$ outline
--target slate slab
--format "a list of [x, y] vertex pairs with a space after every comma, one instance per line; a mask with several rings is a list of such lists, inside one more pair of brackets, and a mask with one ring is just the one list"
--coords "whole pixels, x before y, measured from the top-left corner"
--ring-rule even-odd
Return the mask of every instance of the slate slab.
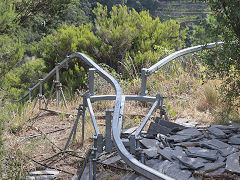
[[235, 135], [231, 137], [228, 139], [228, 143], [236, 145], [240, 145], [240, 135], [238, 134], [239, 135]]
[[156, 147], [152, 147], [154, 148], [144, 149], [143, 150], [143, 151], [146, 155], [148, 159], [153, 158], [157, 158], [158, 154], [158, 151]]
[[200, 157], [210, 160], [214, 160], [214, 162], [217, 158], [217, 152], [219, 151], [215, 150], [213, 150], [197, 147], [188, 147], [186, 152], [189, 157]]
[[164, 120], [160, 120], [158, 121], [159, 125], [164, 126], [172, 130], [177, 129], [184, 129], [185, 127], [179, 124], [172, 122]]
[[232, 154], [227, 157], [226, 164], [226, 170], [230, 172], [240, 174], [240, 170], [239, 159], [239, 154], [237, 153], [233, 153], [235, 154]]
[[223, 162], [227, 159], [226, 158], [220, 155], [220, 153], [218, 153], [218, 155], [216, 156], [218, 156], [216, 161], [214, 162]]
[[175, 120], [175, 123], [179, 124], [186, 123], [189, 121], [187, 118], [179, 118]]
[[188, 128], [177, 132], [176, 134], [178, 135], [185, 136], [189, 136], [193, 138], [196, 137], [203, 135], [202, 134], [200, 131], [195, 128]]
[[186, 123], [181, 124], [185, 127], [189, 127], [190, 128], [195, 127], [200, 123], [198, 122], [189, 122], [187, 123]]
[[44, 179], [49, 180], [54, 179], [56, 178], [56, 174], [57, 176], [60, 172], [56, 170], [44, 170], [40, 171], [37, 171], [29, 172], [29, 176], [26, 176], [26, 179], [29, 180], [39, 180]]
[[207, 172], [205, 173], [211, 172], [220, 168], [221, 168], [225, 166], [225, 163], [223, 162], [217, 162], [213, 163], [208, 163], [204, 164], [204, 166], [205, 167], [201, 168], [201, 171]]
[[212, 149], [224, 149], [229, 147], [231, 146], [217, 139], [213, 139], [209, 140], [200, 142], [200, 146], [203, 147], [209, 148]]
[[125, 134], [128, 135], [132, 134], [134, 131], [137, 131], [135, 130], [139, 127], [137, 126], [135, 127], [134, 127], [127, 129], [122, 130], [122, 132], [121, 133], [125, 135]]
[[161, 149], [159, 147], [157, 152], [165, 159], [171, 161], [173, 161], [172, 157], [173, 153], [173, 150], [169, 147], [165, 147], [167, 148]]
[[159, 164], [158, 169], [159, 172], [161, 173], [165, 173], [167, 169], [171, 166], [172, 163], [170, 161], [166, 160], [164, 161], [163, 162]]
[[142, 138], [144, 139], [140, 140], [140, 142], [143, 146], [147, 148], [158, 147], [159, 145], [159, 141], [155, 139]]
[[240, 145], [230, 145], [233, 147], [237, 149], [238, 150], [240, 150]]
[[173, 135], [167, 138], [169, 141], [172, 141], [176, 143], [188, 141], [192, 138], [191, 135]]
[[189, 141], [193, 142], [197, 142], [203, 139], [204, 138], [206, 137], [203, 135], [201, 135], [195, 138], [193, 138]]
[[138, 176], [135, 180], [150, 180], [142, 176]]
[[183, 142], [175, 144], [175, 146], [189, 147], [194, 147], [199, 146], [199, 142]]
[[54, 175], [43, 175], [39, 176], [26, 176], [26, 179], [29, 180], [49, 180], [56, 179], [56, 176]]
[[135, 173], [131, 173], [127, 175], [120, 179], [121, 180], [149, 180], [147, 178], [140, 176]]
[[222, 130], [215, 127], [211, 127], [207, 129], [209, 133], [210, 133], [218, 138], [226, 138], [226, 135]]
[[158, 170], [159, 163], [160, 164], [164, 161], [160, 159], [148, 159], [150, 160], [146, 160], [145, 164], [150, 167], [156, 170]]
[[151, 122], [147, 132], [147, 134], [154, 135], [156, 135], [160, 133], [160, 134], [164, 134], [165, 135], [170, 133], [171, 131], [171, 129], [161, 125], [157, 123]]
[[166, 171], [165, 174], [169, 176], [178, 180], [188, 180], [189, 178], [192, 174], [192, 172], [188, 170], [182, 170], [179, 168], [179, 164], [175, 163], [172, 163]]
[[175, 160], [177, 156], [186, 156], [186, 154], [183, 149], [182, 147], [176, 146], [174, 150], [172, 152], [172, 158], [175, 158]]
[[198, 178], [192, 177], [187, 180], [201, 180]]
[[240, 128], [235, 126], [220, 125], [211, 125], [211, 127], [214, 127], [222, 130], [226, 133], [230, 133], [235, 132]]
[[[176, 147], [176, 148], [173, 152], [173, 158], [178, 160], [180, 162], [185, 166], [191, 169], [197, 169], [204, 166], [204, 162], [207, 162], [204, 160], [200, 160], [203, 158], [190, 158], [186, 156], [186, 154], [181, 147]], [[182, 168], [184, 168], [183, 166]]]
[[218, 169], [208, 173], [209, 175], [214, 176], [222, 175], [225, 171], [225, 168], [220, 168]]
[[118, 154], [117, 156], [114, 156], [107, 159], [101, 162], [108, 165], [116, 162], [122, 159], [121, 158]]
[[223, 157], [225, 157], [237, 151], [239, 149], [234, 148], [236, 147], [231, 146], [227, 147], [229, 148], [219, 149], [218, 150]]
[[204, 166], [204, 163], [199, 161], [199, 159], [197, 158], [191, 158], [184, 156], [175, 156], [182, 164], [190, 168], [191, 169], [195, 170], [200, 168]]

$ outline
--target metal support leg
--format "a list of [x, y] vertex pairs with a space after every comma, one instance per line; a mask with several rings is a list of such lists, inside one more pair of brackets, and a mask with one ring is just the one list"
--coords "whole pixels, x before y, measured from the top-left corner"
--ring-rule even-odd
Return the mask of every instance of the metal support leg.
[[102, 153], [103, 151], [103, 135], [102, 134], [98, 134], [97, 137], [97, 151], [98, 153]]
[[[100, 151], [98, 151], [99, 147], [99, 145], [100, 147], [102, 143], [103, 145], [103, 138], [102, 134], [98, 134], [100, 135], [94, 136], [91, 138], [94, 139], [94, 148], [93, 146], [91, 154], [92, 162], [92, 169], [89, 170], [89, 173], [92, 174], [92, 179], [95, 180], [96, 180], [96, 153]], [[100, 153], [102, 152], [101, 150]], [[91, 171], [93, 172], [90, 172]]]
[[89, 180], [93, 180], [93, 172], [92, 174], [93, 166], [92, 158], [90, 155], [89, 160]]
[[82, 146], [84, 143], [84, 138], [85, 124], [85, 117], [86, 107], [85, 103], [83, 103], [83, 107], [82, 118]]
[[79, 105], [77, 117], [73, 127], [71, 131], [66, 144], [64, 148], [65, 151], [69, 145], [71, 139], [75, 131], [76, 131], [79, 119], [82, 113], [82, 105]]
[[89, 113], [91, 117], [92, 123], [95, 131], [97, 135], [100, 134], [97, 124], [94, 113], [91, 102], [89, 95], [90, 94], [86, 94], [86, 99], [89, 112]]
[[136, 151], [139, 156], [140, 160], [141, 163], [145, 164], [145, 156], [143, 151], [140, 145], [140, 140], [143, 139], [139, 136], [137, 136], [136, 138], [135, 136], [136, 144]]
[[89, 71], [89, 90], [90, 96], [93, 96], [94, 94], [94, 72], [97, 70], [94, 68], [90, 68]]
[[112, 131], [111, 128], [111, 124], [113, 109], [106, 109], [106, 128], [105, 133], [106, 131], [105, 138], [105, 151], [108, 152], [112, 152], [112, 149], [113, 145], [111, 131]]
[[59, 107], [60, 96], [59, 89], [59, 85], [58, 87], [60, 79], [59, 72], [59, 64], [57, 63], [55, 68], [56, 70], [56, 83], [55, 81], [56, 85], [56, 106]]
[[93, 180], [96, 180], [96, 172], [97, 166], [96, 162], [97, 158], [96, 160], [96, 152], [94, 155], [95, 157], [92, 159], [93, 163]]
[[45, 107], [46, 110], [47, 108], [52, 95], [55, 84], [55, 80], [54, 79], [51, 87], [50, 93], [47, 100]]
[[163, 115], [164, 117], [164, 119], [167, 121], [169, 121], [168, 114], [166, 110], [164, 105], [163, 104], [164, 97], [165, 99], [166, 97], [159, 94], [156, 95], [156, 99], [160, 100], [159, 101], [158, 108], [160, 110], [159, 115], [161, 117], [155, 119], [157, 120], [154, 122], [159, 123], [159, 120], [163, 120]]
[[59, 81], [56, 81], [56, 107], [59, 107], [60, 99], [60, 89], [59, 91], [60, 87], [59, 83], [60, 85]]
[[143, 164], [145, 164], [145, 155], [143, 151], [141, 151], [140, 154], [140, 162]]
[[62, 84], [60, 82], [60, 91], [62, 95], [65, 108], [66, 107], [67, 108], [66, 100], [62, 89]]
[[141, 96], [145, 96], [146, 94], [146, 88], [147, 74], [146, 76], [147, 69], [146, 68], [142, 68], [141, 73], [141, 80], [142, 78], [141, 83], [141, 90], [140, 94]]
[[[117, 126], [122, 128], [122, 126], [124, 118], [124, 114], [125, 100], [125, 96], [122, 96], [121, 106], [120, 111], [119, 119], [118, 123], [119, 121], [119, 126]], [[120, 131], [119, 133], [121, 133]]]
[[96, 180], [96, 148], [94, 148], [96, 147], [92, 148], [92, 150], [91, 154], [89, 158], [89, 180]]
[[136, 144], [135, 135], [130, 135], [129, 142], [129, 150], [131, 154], [135, 154], [136, 150]]
[[31, 93], [32, 89], [30, 87], [29, 90], [29, 97], [28, 102], [31, 102]]
[[35, 99], [34, 104], [32, 109], [32, 113], [33, 115], [33, 111], [36, 106], [38, 99], [38, 95]]
[[40, 86], [39, 95], [39, 108], [40, 110], [42, 105], [43, 91], [43, 79], [39, 79], [40, 83], [40, 84], [39, 88]]

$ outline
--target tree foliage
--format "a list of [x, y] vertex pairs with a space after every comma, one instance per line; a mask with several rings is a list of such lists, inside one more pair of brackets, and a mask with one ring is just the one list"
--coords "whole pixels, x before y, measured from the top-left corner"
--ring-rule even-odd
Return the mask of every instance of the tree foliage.
[[12, 97], [10, 98], [16, 99], [20, 97], [23, 93], [27, 92], [29, 87], [31, 87], [37, 82], [39, 78], [43, 78], [44, 74], [45, 65], [43, 60], [39, 59], [38, 59], [34, 61], [29, 61], [23, 64], [22, 66], [15, 68], [7, 73], [6, 74], [2, 81], [2, 84], [6, 91], [8, 91], [8, 95]]
[[65, 13], [64, 12], [71, 0], [37, 0], [39, 1], [31, 0], [2, 0], [0, 3], [0, 68], [0, 77], [2, 77], [12, 68], [16, 67], [17, 63], [23, 59], [24, 54], [28, 49], [27, 44], [32, 42], [51, 32], [53, 28], [57, 28], [59, 21], [55, 20], [56, 19], [60, 20], [60, 17], [63, 17]]
[[2, 0], [4, 1], [0, 1], [0, 77], [1, 77], [13, 67], [23, 56], [23, 47], [21, 46], [21, 42], [19, 38], [16, 34], [17, 29], [19, 28], [19, 24], [14, 22], [15, 18], [17, 17], [17, 13], [16, 13], [14, 4], [12, 4], [16, 1], [12, 0]]
[[[163, 51], [168, 50], [180, 48], [184, 45], [184, 40], [186, 37], [186, 29], [182, 30], [180, 28], [180, 24], [173, 20], [168, 21], [161, 23], [158, 18], [154, 19], [151, 17], [148, 11], [141, 11], [139, 14], [135, 9], [128, 10], [127, 6], [114, 6], [110, 12], [109, 17], [107, 7], [103, 7], [100, 3], [98, 7], [94, 9], [95, 19], [96, 35], [101, 38], [102, 43], [97, 55], [99, 61], [108, 64], [119, 72], [121, 72], [123, 68], [126, 58], [131, 58], [135, 60], [134, 58], [139, 55], [147, 52], [152, 53], [156, 51], [156, 46], [160, 46]], [[138, 72], [140, 68], [146, 65], [147, 59], [143, 60], [142, 64], [136, 63]], [[149, 59], [148, 60], [151, 64], [157, 62]]]
[[[154, 63], [169, 52], [170, 50], [180, 48], [184, 45], [184, 40], [186, 37], [186, 29], [181, 30], [179, 24], [175, 21], [171, 20], [162, 23], [158, 18], [154, 19], [151, 17], [148, 11], [143, 11], [139, 13], [135, 9], [130, 10], [125, 6], [113, 6], [112, 10], [108, 13], [108, 9], [100, 4], [93, 10], [95, 16], [94, 24], [81, 25], [77, 27], [73, 26], [64, 26], [50, 35], [42, 39], [40, 43], [36, 46], [35, 50], [38, 54], [38, 57], [42, 57], [45, 61], [47, 66], [51, 70], [56, 62], [63, 60], [66, 56], [76, 51], [83, 52], [90, 56], [100, 63], [104, 63], [118, 71], [119, 74], [124, 72], [127, 76], [126, 69], [136, 68], [136, 74], [140, 73], [141, 68]], [[133, 62], [130, 68], [128, 63], [132, 58]]]
[[212, 21], [206, 22], [204, 27], [208, 33], [208, 39], [223, 41], [224, 45], [215, 49], [204, 54], [204, 62], [208, 67], [211, 77], [218, 77], [223, 78], [224, 82], [221, 88], [221, 91], [225, 101], [229, 104], [228, 108], [239, 107], [240, 85], [240, 0], [208, 0], [207, 2], [209, 3], [213, 12], [211, 17]]
[[[94, 54], [95, 46], [99, 45], [99, 40], [92, 31], [93, 27], [91, 23], [86, 25], [81, 25], [77, 27], [64, 25], [60, 28], [56, 30], [51, 34], [47, 36], [42, 38], [40, 42], [35, 46], [34, 51], [37, 56], [43, 58], [45, 63], [47, 67], [46, 71], [48, 72], [54, 68], [56, 63], [61, 62], [66, 56], [76, 52], [80, 52], [92, 55]], [[70, 70], [64, 72], [64, 76], [61, 76], [63, 83], [70, 83], [73, 89], [75, 89], [85, 84], [86, 83], [85, 76], [85, 71], [80, 67], [84, 64], [77, 62], [79, 61], [75, 61], [69, 64]], [[71, 83], [70, 82], [71, 79]]]

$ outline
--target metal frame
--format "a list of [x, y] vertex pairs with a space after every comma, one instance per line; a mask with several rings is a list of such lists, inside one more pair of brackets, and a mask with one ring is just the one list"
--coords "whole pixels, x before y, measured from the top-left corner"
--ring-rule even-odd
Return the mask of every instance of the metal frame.
[[[33, 87], [29, 89], [28, 93], [15, 102], [18, 102], [28, 96], [31, 100], [31, 92], [38, 87], [40, 87], [39, 97], [40, 95], [39, 104], [41, 108], [42, 84], [55, 74], [57, 83], [59, 82], [59, 70], [67, 65], [69, 61], [76, 58], [83, 61], [91, 67], [89, 70], [89, 93], [83, 94], [83, 104], [79, 106], [77, 117], [65, 147], [64, 150], [66, 150], [70, 142], [72, 135], [76, 133], [77, 126], [80, 116], [82, 116], [82, 144], [84, 140], [85, 110], [88, 107], [91, 118], [96, 135], [91, 138], [94, 139], [94, 146], [92, 149], [89, 159], [90, 175], [90, 179], [96, 179], [96, 152], [102, 152], [104, 145], [107, 152], [111, 152], [112, 148], [112, 142], [114, 142], [120, 156], [131, 168], [145, 177], [156, 180], [163, 179], [168, 180], [172, 180], [174, 179], [157, 171], [143, 164], [144, 160], [143, 154], [140, 147], [139, 142], [141, 138], [141, 132], [153, 112], [156, 108], [160, 109], [161, 115], [167, 116], [166, 112], [163, 108], [163, 97], [160, 95], [153, 97], [146, 96], [147, 92], [146, 87], [147, 77], [166, 64], [176, 58], [190, 53], [206, 49], [210, 49], [223, 44], [222, 42], [196, 46], [178, 51], [164, 58], [160, 61], [147, 69], [143, 67], [141, 74], [141, 78], [142, 78], [140, 95], [122, 95], [122, 91], [117, 81], [110, 75], [101, 68], [93, 61], [84, 54], [80, 53], [75, 53], [65, 58], [62, 62], [57, 64], [55, 68], [45, 77], [41, 80]], [[125, 101], [134, 101], [153, 102], [153, 105], [134, 135], [132, 135], [127, 139], [121, 139], [121, 134], [123, 119]], [[105, 139], [98, 129], [91, 103], [102, 100], [115, 100], [115, 105], [113, 110], [106, 110], [106, 135]], [[114, 87], [116, 95], [94, 95], [94, 72], [98, 73], [102, 77]], [[140, 157], [141, 163], [132, 155], [138, 151], [141, 155]], [[57, 98], [57, 107], [59, 104], [60, 95], [57, 87], [56, 100]], [[129, 146], [130, 152], [128, 152], [125, 146]], [[112, 131], [113, 141], [111, 138], [111, 129]], [[110, 126], [111, 122], [111, 116], [112, 118], [112, 126]]]

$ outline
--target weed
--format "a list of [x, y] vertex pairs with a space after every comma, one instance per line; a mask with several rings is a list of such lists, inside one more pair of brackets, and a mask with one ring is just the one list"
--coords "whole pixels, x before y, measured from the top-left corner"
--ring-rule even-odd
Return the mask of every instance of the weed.
[[208, 110], [212, 111], [216, 109], [217, 108], [219, 95], [218, 94], [216, 84], [218, 83], [215, 81], [210, 81], [206, 84], [204, 84], [202, 90], [201, 95], [202, 99], [199, 103], [199, 104], [197, 108], [199, 109], [197, 110], [204, 111]]

